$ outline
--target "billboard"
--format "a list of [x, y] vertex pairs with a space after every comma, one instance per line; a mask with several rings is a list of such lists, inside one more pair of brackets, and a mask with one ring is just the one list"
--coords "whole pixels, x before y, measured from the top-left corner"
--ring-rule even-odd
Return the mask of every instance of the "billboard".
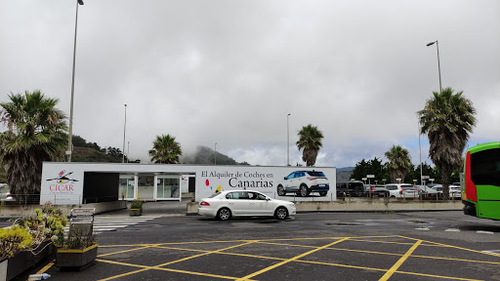
[[[329, 201], [336, 200], [336, 195], [335, 191], [336, 183], [336, 168], [330, 167], [272, 167], [250, 166], [206, 166], [196, 172], [196, 187], [195, 200], [200, 202], [200, 199], [208, 197], [214, 193], [222, 191], [241, 189], [255, 190], [263, 193], [273, 198], [292, 201]], [[317, 186], [322, 186], [320, 191], [314, 191], [304, 197], [296, 195], [299, 192], [290, 192], [280, 195], [279, 186], [288, 188], [288, 191], [293, 190], [298, 190], [301, 185], [306, 185], [310, 188]], [[315, 175], [323, 173], [326, 179], [319, 182]], [[298, 176], [294, 178], [287, 177], [293, 174]], [[329, 189], [325, 191], [327, 187], [324, 185], [329, 185]]]

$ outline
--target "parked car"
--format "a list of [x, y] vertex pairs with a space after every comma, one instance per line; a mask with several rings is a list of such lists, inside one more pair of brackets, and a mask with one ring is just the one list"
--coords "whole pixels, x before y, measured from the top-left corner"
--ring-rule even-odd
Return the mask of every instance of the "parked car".
[[390, 192], [390, 197], [405, 198], [417, 198], [419, 195], [418, 189], [412, 184], [406, 184], [402, 183], [404, 184], [389, 184], [385, 185], [386, 189]]
[[453, 183], [453, 184], [449, 186], [449, 197], [452, 198], [461, 198], [462, 196], [462, 188], [459, 182], [458, 185], [455, 183]]
[[416, 186], [418, 189], [420, 198], [425, 199], [437, 199], [441, 197], [442, 197], [442, 190], [441, 192], [437, 190], [427, 186]]
[[15, 200], [12, 196], [10, 192], [10, 187], [6, 184], [2, 184], [4, 183], [0, 184], [0, 200], [3, 201], [15, 201]]
[[336, 185], [336, 191], [337, 197], [345, 197], [349, 196], [356, 197], [360, 197], [367, 196], [367, 193], [368, 194], [362, 181], [349, 181], [347, 182], [337, 182]]
[[367, 196], [374, 197], [389, 197], [390, 195], [389, 191], [388, 191], [384, 185], [379, 185], [365, 184], [365, 189], [367, 193]]
[[261, 192], [249, 190], [232, 190], [216, 193], [209, 197], [201, 200], [198, 206], [198, 214], [205, 216], [214, 217], [221, 220], [226, 220], [232, 217], [273, 216], [281, 220], [296, 214], [296, 208], [294, 203], [288, 201], [273, 199]]
[[329, 183], [327, 178], [323, 172], [319, 171], [307, 171], [295, 171], [291, 173], [286, 177], [284, 177], [284, 180], [277, 185], [277, 194], [280, 196], [284, 196], [288, 193], [295, 193], [299, 196], [303, 196], [304, 197], [308, 195], [312, 192], [318, 192], [320, 196], [326, 196], [329, 190]]

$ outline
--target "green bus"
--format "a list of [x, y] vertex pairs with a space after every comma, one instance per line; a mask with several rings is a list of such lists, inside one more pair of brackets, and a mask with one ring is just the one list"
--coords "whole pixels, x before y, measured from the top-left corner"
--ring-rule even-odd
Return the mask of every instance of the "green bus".
[[463, 178], [462, 195], [462, 202], [464, 205], [464, 214], [489, 219], [500, 220], [500, 142], [488, 142], [490, 143], [481, 144], [468, 149], [465, 157]]

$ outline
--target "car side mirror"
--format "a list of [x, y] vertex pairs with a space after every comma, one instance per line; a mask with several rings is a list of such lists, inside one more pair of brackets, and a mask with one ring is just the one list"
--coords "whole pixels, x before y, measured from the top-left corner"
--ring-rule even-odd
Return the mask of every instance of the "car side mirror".
[[287, 177], [284, 177], [284, 180], [287, 180]]

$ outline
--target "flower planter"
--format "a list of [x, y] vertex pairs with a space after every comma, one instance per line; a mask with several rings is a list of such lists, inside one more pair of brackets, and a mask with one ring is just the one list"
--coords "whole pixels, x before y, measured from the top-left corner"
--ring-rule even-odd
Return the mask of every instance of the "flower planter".
[[141, 216], [142, 214], [142, 209], [130, 209], [130, 216]]
[[53, 255], [53, 245], [51, 241], [45, 241], [38, 246], [33, 252], [29, 251], [23, 251], [3, 262], [7, 262], [7, 271], [6, 280], [12, 280], [25, 271], [33, 267], [42, 261], [49, 257]]
[[94, 243], [93, 245], [84, 249], [58, 249], [56, 256], [56, 266], [59, 270], [64, 269], [72, 269], [81, 270], [89, 266], [93, 263], [97, 256], [98, 244]]

